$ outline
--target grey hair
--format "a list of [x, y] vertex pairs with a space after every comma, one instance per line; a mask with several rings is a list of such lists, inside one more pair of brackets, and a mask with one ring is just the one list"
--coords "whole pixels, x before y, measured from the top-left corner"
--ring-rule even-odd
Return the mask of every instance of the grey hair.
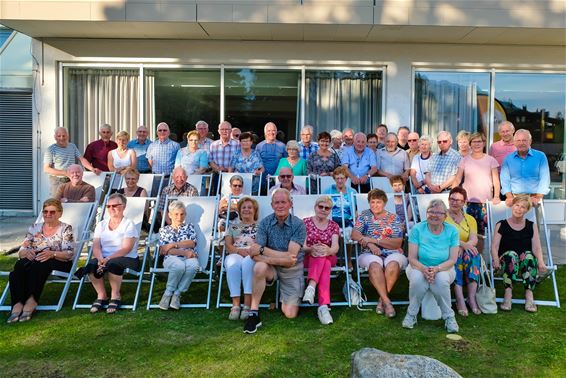
[[288, 190], [284, 188], [277, 188], [272, 194], [272, 199], [276, 194], [280, 193], [284, 193], [287, 197], [290, 202], [292, 202], [292, 196], [289, 190]]
[[422, 135], [419, 139], [419, 143], [424, 142], [430, 142], [428, 143], [432, 144], [431, 138], [427, 135]]
[[437, 138], [441, 136], [442, 135], [447, 135], [449, 139], [452, 142], [453, 141], [451, 133], [445, 130], [441, 130], [443, 131], [439, 131], [437, 135]]
[[304, 131], [310, 131], [311, 134], [313, 134], [314, 130], [313, 126], [309, 125], [305, 125], [301, 130], [301, 134]]
[[66, 171], [69, 172], [70, 169], [76, 167], [77, 167], [82, 171], [80, 172], [84, 172], [84, 168], [79, 164], [72, 164], [68, 167], [67, 167]]
[[235, 181], [240, 181], [243, 185], [244, 181], [244, 180], [242, 176], [238, 175], [234, 175], [230, 178], [229, 183], [231, 184]]
[[195, 127], [196, 129], [200, 124], [201, 126], [201, 124], [206, 126], [207, 128], [209, 127], [208, 123], [203, 120], [200, 120], [196, 122]]
[[529, 141], [532, 141], [532, 136], [529, 130], [523, 129], [520, 129], [516, 130], [514, 135], [516, 136], [516, 135], [521, 133], [527, 135]]
[[286, 149], [291, 149], [299, 151], [300, 149], [300, 148], [296, 140], [289, 140], [286, 145]]
[[127, 203], [127, 197], [120, 193], [113, 193], [108, 197], [107, 202], [113, 199], [117, 199], [125, 206]]
[[112, 131], [112, 126], [108, 124], [101, 124], [99, 128], [99, 132], [103, 130], [104, 129], [110, 129], [108, 130]]
[[447, 212], [447, 207], [445, 203], [442, 199], [433, 199], [431, 201], [427, 207], [427, 213], [430, 209], [435, 208], [442, 208], [444, 212]]
[[385, 138], [386, 141], [389, 137], [394, 137], [397, 142], [399, 139], [396, 133], [392, 132], [388, 132]]
[[331, 197], [327, 195], [323, 195], [323, 196], [318, 197], [315, 202], [315, 206], [316, 206], [321, 203], [327, 203], [331, 204], [331, 208], [333, 206], [333, 202]]
[[342, 136], [342, 132], [338, 130], [335, 129], [330, 132], [330, 134], [332, 139], [337, 138], [341, 138]]
[[169, 203], [168, 208], [168, 212], [172, 212], [176, 210], [183, 210], [186, 214], [186, 209], [184, 204], [182, 201], [176, 200]]
[[513, 123], [509, 121], [502, 121], [498, 126], [498, 131], [503, 125], [507, 125], [511, 127], [510, 128], [514, 131], [515, 131], [515, 127]]

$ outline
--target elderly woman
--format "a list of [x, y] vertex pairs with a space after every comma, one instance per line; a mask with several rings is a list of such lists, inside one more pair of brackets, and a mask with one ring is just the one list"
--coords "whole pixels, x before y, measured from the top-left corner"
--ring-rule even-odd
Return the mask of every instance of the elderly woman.
[[280, 159], [278, 166], [275, 172], [275, 176], [279, 175], [280, 168], [290, 168], [295, 176], [305, 176], [307, 173], [307, 166], [306, 161], [299, 156], [300, 148], [298, 144], [295, 140], [289, 140], [286, 145], [286, 150], [289, 157], [284, 157]]
[[123, 188], [117, 190], [117, 194], [118, 193], [122, 194], [127, 197], [148, 197], [147, 191], [143, 188], [137, 185], [139, 180], [140, 174], [136, 168], [130, 167], [123, 171], [123, 175], [126, 186]]
[[[138, 270], [140, 263], [138, 257], [137, 248], [139, 233], [134, 223], [123, 215], [127, 202], [126, 196], [115, 192], [109, 196], [106, 205], [106, 210], [109, 214], [108, 218], [102, 220], [96, 225], [93, 243], [93, 257], [85, 267], [85, 273], [89, 274], [90, 280], [97, 294], [97, 298], [93, 303], [90, 310], [91, 313], [97, 313], [107, 304], [107, 313], [113, 314], [120, 308], [121, 302], [120, 290], [125, 269]], [[111, 289], [110, 302], [107, 295], [103, 277], [106, 272]]]
[[481, 257], [477, 248], [478, 241], [477, 224], [474, 218], [462, 211], [467, 199], [467, 194], [466, 190], [460, 187], [454, 187], [449, 194], [449, 207], [447, 213], [447, 222], [453, 225], [457, 228], [459, 235], [459, 244], [458, 259], [456, 263], [456, 275], [454, 289], [456, 300], [456, 305], [460, 316], [467, 317], [468, 313], [464, 299], [463, 290], [464, 283], [468, 289], [468, 303], [473, 313], [477, 315], [482, 314], [477, 304], [476, 299], [477, 284], [479, 279], [481, 264]]
[[209, 161], [208, 154], [205, 149], [199, 149], [199, 134], [197, 130], [192, 130], [187, 135], [187, 147], [179, 149], [177, 152], [175, 160], [175, 167], [181, 166], [184, 168], [188, 175], [197, 174], [203, 174], [208, 169]]
[[[220, 231], [223, 232], [225, 229], [226, 219], [233, 221], [238, 218], [238, 211], [237, 207], [239, 198], [243, 193], [244, 181], [241, 175], [234, 175], [229, 179], [230, 187], [230, 193], [222, 197], [219, 203], [219, 217], [220, 219], [218, 225]], [[229, 197], [231, 194], [232, 198], [231, 203], [228, 203]]]
[[[250, 311], [253, 277], [253, 270], [255, 263], [252, 257], [249, 256], [249, 248], [255, 242], [255, 238], [257, 231], [257, 223], [259, 208], [257, 201], [249, 197], [244, 197], [238, 201], [237, 206], [240, 220], [230, 224], [225, 236], [226, 256], [224, 262], [229, 289], [232, 300], [232, 307], [229, 316], [229, 320], [247, 320]], [[241, 286], [243, 286], [244, 296], [244, 306], [242, 310], [241, 306]]]
[[333, 153], [337, 154], [340, 159], [341, 159], [342, 155], [342, 151], [343, 135], [341, 131], [335, 129], [330, 131], [331, 139], [331, 144], [330, 149]]
[[[353, 227], [353, 219], [351, 203], [352, 195], [358, 192], [349, 185], [346, 185], [348, 178], [348, 169], [342, 166], [338, 166], [332, 173], [335, 183], [325, 190], [323, 194], [331, 195], [334, 205], [332, 211], [332, 220], [337, 223], [342, 227], [342, 212], [343, 214], [345, 227]], [[340, 193], [343, 196], [335, 196]], [[342, 211], [342, 205], [344, 208]]]
[[108, 152], [107, 160], [109, 170], [117, 173], [122, 174], [124, 170], [130, 167], [135, 168], [137, 163], [137, 157], [135, 151], [126, 147], [130, 139], [129, 134], [125, 131], [120, 131], [116, 136], [117, 148]]
[[429, 159], [431, 156], [431, 141], [429, 137], [424, 135], [419, 138], [419, 152], [413, 159], [411, 163], [410, 179], [412, 181], [415, 192], [420, 194], [431, 193], [430, 189], [426, 186], [425, 179], [425, 174], [428, 170]]
[[29, 228], [24, 240], [18, 252], [19, 258], [9, 276], [12, 310], [7, 322], [12, 323], [18, 321], [22, 322], [30, 320], [35, 309], [38, 304], [44, 285], [52, 270], [69, 272], [72, 266], [72, 261], [74, 254], [74, 244], [72, 227], [60, 221], [63, 211], [61, 202], [56, 199], [48, 199], [43, 204], [43, 222], [35, 224]]
[[160, 254], [164, 256], [163, 265], [169, 272], [165, 291], [159, 303], [159, 308], [163, 310], [173, 309], [179, 310], [181, 305], [180, 298], [181, 294], [187, 291], [199, 268], [199, 263], [195, 249], [197, 239], [194, 225], [185, 223], [186, 213], [185, 205], [180, 201], [172, 201], [168, 207], [168, 215], [171, 220], [171, 224], [161, 228], [159, 232], [160, 236], [158, 241]]
[[252, 149], [253, 139], [253, 135], [249, 132], [245, 132], [240, 134], [239, 138], [241, 149], [235, 152], [232, 156], [230, 164], [229, 172], [246, 173], [253, 173], [254, 175], [252, 187], [252, 192], [257, 193], [259, 188], [260, 178], [265, 169], [263, 165], [262, 159], [258, 151]]
[[[311, 185], [313, 185], [316, 180], [316, 176], [330, 176], [337, 167], [341, 166], [341, 162], [339, 156], [331, 151], [329, 148], [331, 138], [329, 132], [322, 132], [318, 134], [318, 140], [319, 150], [308, 157], [307, 162], [307, 174], [311, 176]], [[317, 186], [311, 186], [314, 188]]]
[[459, 131], [456, 137], [457, 142], [458, 146], [458, 151], [462, 157], [468, 156], [471, 150], [470, 147], [470, 134], [468, 131], [462, 130], [460, 131]]
[[407, 266], [407, 259], [404, 255], [401, 248], [403, 239], [404, 225], [396, 214], [389, 213], [385, 208], [388, 198], [385, 192], [379, 189], [373, 189], [368, 194], [368, 201], [370, 209], [362, 211], [359, 215], [352, 231], [351, 239], [359, 243], [362, 248], [362, 252], [358, 258], [358, 266], [368, 270], [370, 281], [377, 291], [380, 298], [376, 308], [377, 314], [384, 314], [389, 318], [395, 317], [396, 313], [389, 296], [399, 276], [401, 270]]
[[512, 213], [511, 217], [498, 222], [495, 227], [491, 249], [493, 268], [497, 270], [502, 270], [505, 289], [504, 300], [499, 309], [505, 311], [511, 311], [513, 282], [521, 282], [525, 290], [525, 311], [530, 312], [537, 312], [537, 307], [534, 302], [533, 291], [536, 285], [539, 274], [543, 276], [548, 272], [543, 260], [542, 251], [538, 229], [534, 223], [524, 217], [532, 207], [531, 200], [528, 195], [517, 195], [512, 202]]
[[304, 219], [307, 235], [303, 248], [305, 253], [304, 262], [304, 267], [308, 269], [308, 285], [304, 291], [303, 301], [313, 304], [316, 290], [318, 287], [318, 318], [323, 325], [334, 323], [328, 307], [330, 303], [330, 278], [331, 268], [336, 265], [337, 259], [336, 254], [339, 249], [339, 237], [340, 229], [337, 223], [329, 219], [329, 215], [333, 206], [333, 202], [329, 196], [321, 196], [315, 202], [314, 208], [315, 212], [315, 216]]
[[417, 317], [421, 303], [425, 295], [429, 290], [435, 298], [440, 308], [446, 329], [449, 333], [455, 333], [459, 331], [454, 312], [451, 307], [451, 301], [450, 286], [456, 275], [454, 265], [457, 259], [459, 245], [458, 230], [452, 225], [446, 223], [447, 207], [441, 199], [435, 199], [430, 202], [426, 212], [426, 220], [415, 225], [409, 235], [409, 265], [406, 270], [406, 274], [409, 280], [409, 304], [406, 315], [402, 323], [403, 328], [413, 329], [417, 322]]

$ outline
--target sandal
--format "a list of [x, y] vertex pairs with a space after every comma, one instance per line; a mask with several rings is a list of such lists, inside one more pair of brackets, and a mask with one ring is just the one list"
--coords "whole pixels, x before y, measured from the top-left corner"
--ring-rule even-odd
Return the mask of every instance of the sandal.
[[19, 322], [25, 322], [31, 320], [32, 316], [32, 315], [35, 310], [31, 310], [33, 311], [23, 311], [19, 317]]
[[380, 315], [384, 314], [384, 306], [382, 301], [380, 299], [378, 302], [375, 310], [378, 315]]
[[503, 303], [500, 305], [500, 309], [503, 311], [511, 311], [512, 307], [512, 299], [510, 298], [508, 299], [504, 299]]
[[229, 314], [229, 320], [238, 320], [240, 316], [241, 311], [241, 307], [239, 306], [233, 306]]
[[481, 309], [478, 307], [472, 307], [471, 310], [473, 314], [477, 315], [481, 315], [482, 313]]
[[114, 314], [117, 312], [121, 305], [121, 300], [119, 299], [111, 299], [108, 304], [106, 312], [108, 313], [106, 314]]
[[466, 309], [459, 309], [458, 312], [459, 315], [463, 317], [468, 317], [468, 310]]
[[541, 283], [542, 282], [552, 274], [551, 270], [550, 268], [546, 268], [548, 269], [544, 272], [539, 274], [537, 274], [536, 281], [537, 283]]
[[106, 299], [96, 299], [91, 306], [90, 311], [90, 313], [94, 314], [99, 312], [102, 308], [108, 305], [108, 300]]
[[384, 312], [386, 317], [389, 318], [393, 318], [396, 316], [396, 312], [391, 302], [384, 304]]
[[537, 307], [533, 300], [527, 300], [524, 307], [527, 312], [533, 313], [537, 312]]
[[23, 312], [12, 312], [7, 320], [7, 323], [13, 323], [18, 322], [22, 313]]

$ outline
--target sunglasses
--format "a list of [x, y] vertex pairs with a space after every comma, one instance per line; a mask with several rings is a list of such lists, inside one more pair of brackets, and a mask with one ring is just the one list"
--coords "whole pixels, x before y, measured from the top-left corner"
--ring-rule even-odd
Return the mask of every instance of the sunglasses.
[[417, 139], [408, 139], [408, 142], [416, 142], [419, 140]]
[[284, 179], [289, 179], [293, 176], [291, 175], [279, 175], [279, 178]]
[[321, 205], [317, 205], [318, 209], [326, 211], [330, 211], [331, 209], [331, 207]]
[[57, 210], [44, 210], [41, 212], [45, 215], [53, 215], [57, 213]]
[[447, 140], [440, 140], [436, 142], [439, 144], [446, 144], [450, 142]]
[[163, 129], [158, 129], [157, 132], [166, 132], [169, 130]]
[[106, 205], [106, 208], [108, 209], [112, 208], [116, 208], [123, 205], [124, 204], [110, 204]]
[[240, 184], [233, 184], [230, 186], [235, 187], [239, 187], [240, 188], [244, 186]]

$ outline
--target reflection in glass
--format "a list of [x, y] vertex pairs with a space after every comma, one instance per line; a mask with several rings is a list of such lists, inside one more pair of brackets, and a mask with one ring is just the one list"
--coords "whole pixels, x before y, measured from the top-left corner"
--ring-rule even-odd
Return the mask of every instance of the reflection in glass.
[[289, 70], [282, 71], [247, 69], [225, 69], [225, 119], [231, 123], [233, 127], [237, 127], [244, 131], [254, 131], [258, 136], [263, 137], [263, 127], [267, 122], [272, 121], [277, 125], [279, 131], [283, 131], [287, 139], [295, 138], [297, 123], [297, 112], [300, 84], [300, 72]]
[[490, 77], [489, 73], [447, 72], [417, 72], [415, 78], [415, 130], [421, 134], [435, 137], [440, 130], [450, 131], [454, 138], [461, 129], [473, 132], [480, 131], [487, 135], [488, 125], [488, 113]]
[[382, 91], [382, 71], [306, 71], [305, 122], [314, 126], [317, 132], [335, 129], [342, 130], [348, 127], [368, 133], [373, 132], [374, 126], [380, 123], [381, 119]]

